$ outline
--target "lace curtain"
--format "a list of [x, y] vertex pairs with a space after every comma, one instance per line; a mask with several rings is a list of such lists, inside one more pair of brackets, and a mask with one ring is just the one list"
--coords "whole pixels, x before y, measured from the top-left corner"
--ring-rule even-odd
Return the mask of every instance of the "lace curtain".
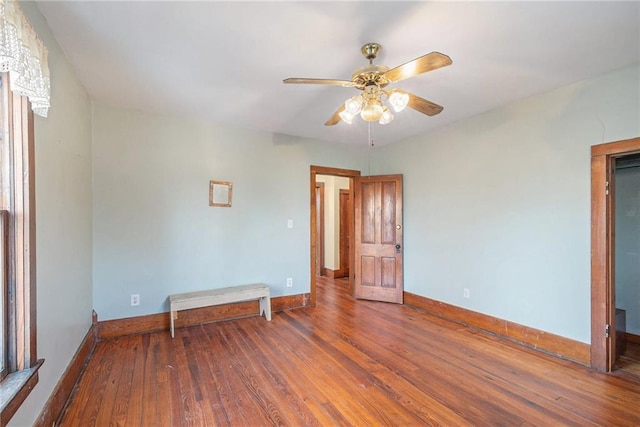
[[48, 52], [42, 41], [38, 38], [35, 32], [15, 0], [0, 0], [0, 72], [9, 72], [11, 90], [16, 94], [28, 97], [31, 103], [34, 113], [46, 118], [50, 104], [50, 80], [47, 59]]

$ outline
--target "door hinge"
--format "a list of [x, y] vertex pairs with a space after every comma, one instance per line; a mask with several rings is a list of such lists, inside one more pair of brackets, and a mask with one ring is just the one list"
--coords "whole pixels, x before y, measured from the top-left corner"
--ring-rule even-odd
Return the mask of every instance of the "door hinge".
[[606, 181], [605, 190], [605, 195], [607, 195], [608, 197], [609, 193], [609, 181]]
[[611, 325], [607, 324], [605, 326], [605, 338], [609, 338], [610, 332], [610, 326]]

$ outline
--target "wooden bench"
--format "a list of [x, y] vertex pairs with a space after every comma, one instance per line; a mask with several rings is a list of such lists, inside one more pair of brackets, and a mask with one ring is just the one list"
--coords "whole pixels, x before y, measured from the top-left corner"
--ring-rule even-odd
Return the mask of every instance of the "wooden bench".
[[212, 306], [259, 299], [260, 308], [259, 315], [265, 315], [266, 320], [271, 321], [271, 308], [269, 287], [265, 284], [252, 284], [179, 294], [169, 295], [171, 335], [174, 338], [174, 320], [177, 316], [177, 311], [210, 306]]

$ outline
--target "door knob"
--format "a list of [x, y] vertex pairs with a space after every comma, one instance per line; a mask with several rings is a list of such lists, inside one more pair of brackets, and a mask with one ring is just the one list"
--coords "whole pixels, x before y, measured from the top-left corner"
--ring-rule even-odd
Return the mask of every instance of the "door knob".
[[400, 253], [401, 251], [401, 246], [400, 244], [396, 244], [395, 247], [395, 251], [396, 253]]

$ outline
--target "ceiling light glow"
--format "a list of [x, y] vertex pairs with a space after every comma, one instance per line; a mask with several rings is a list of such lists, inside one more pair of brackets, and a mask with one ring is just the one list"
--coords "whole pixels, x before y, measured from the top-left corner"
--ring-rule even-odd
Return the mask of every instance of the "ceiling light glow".
[[409, 100], [409, 96], [407, 93], [403, 93], [396, 91], [389, 96], [388, 100], [391, 106], [395, 112], [399, 112], [403, 110], [407, 107]]

